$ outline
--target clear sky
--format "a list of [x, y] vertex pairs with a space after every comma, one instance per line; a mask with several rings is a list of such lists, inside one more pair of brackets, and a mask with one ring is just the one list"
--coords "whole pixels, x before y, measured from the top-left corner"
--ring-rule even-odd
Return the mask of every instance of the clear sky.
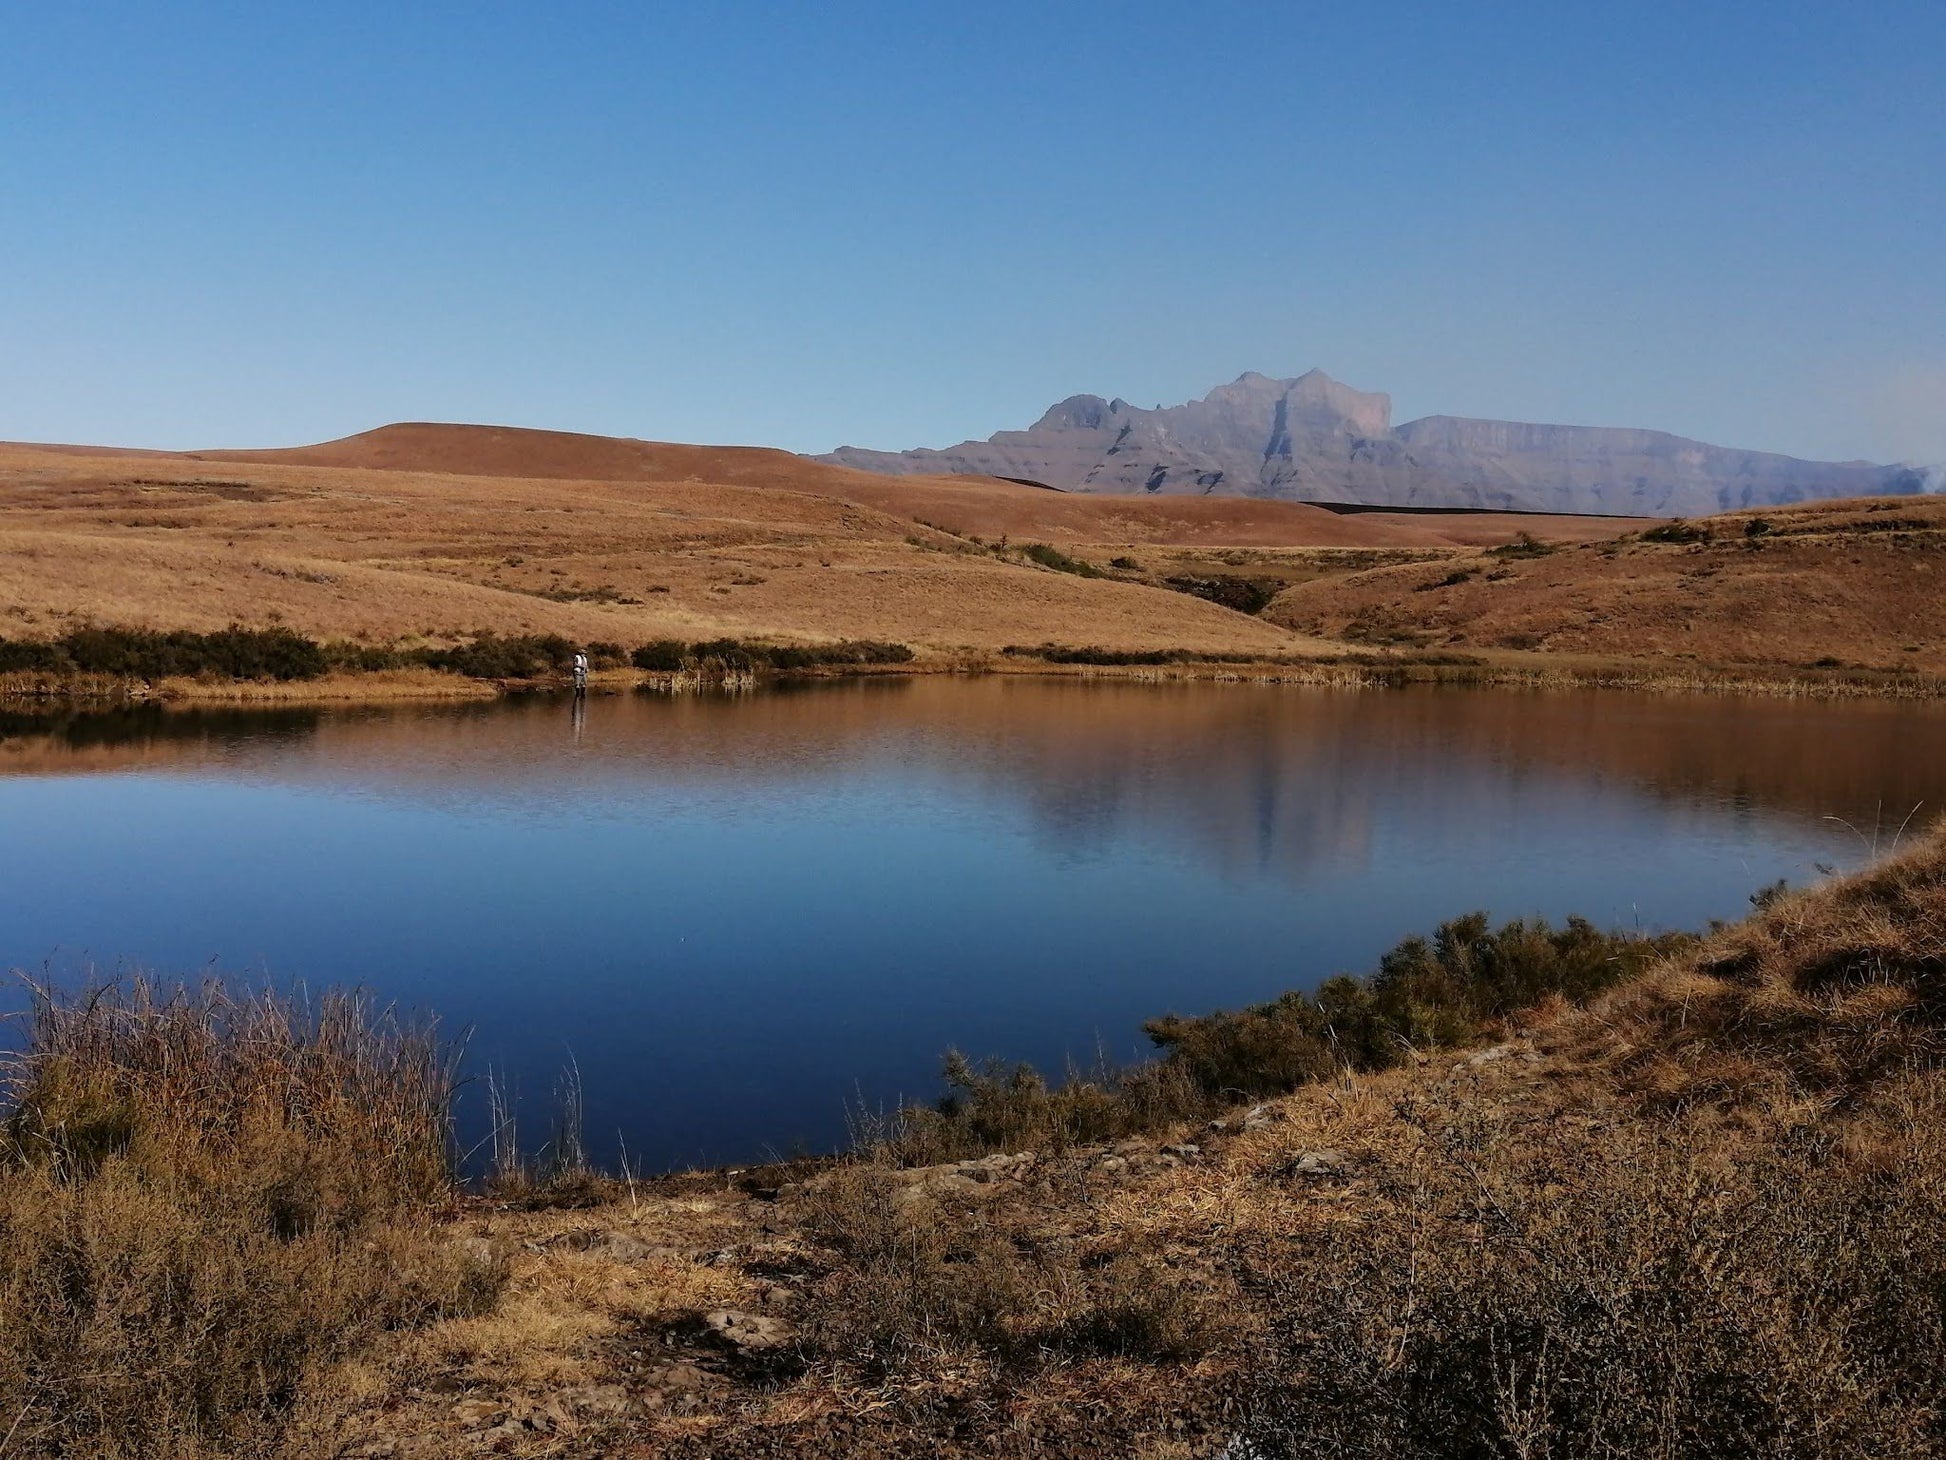
[[803, 3], [29, 3], [0, 0], [0, 438], [188, 447], [299, 443], [402, 419], [488, 421], [648, 437], [791, 447], [939, 445], [1029, 423], [1052, 401], [1082, 391], [1174, 404], [1248, 369], [1291, 375], [1316, 365], [1355, 386], [1392, 392], [1399, 421], [1430, 412], [1647, 427], [1805, 455], [1946, 461], [1946, 4], [1939, 0], [1553, 0], [1549, 3]]

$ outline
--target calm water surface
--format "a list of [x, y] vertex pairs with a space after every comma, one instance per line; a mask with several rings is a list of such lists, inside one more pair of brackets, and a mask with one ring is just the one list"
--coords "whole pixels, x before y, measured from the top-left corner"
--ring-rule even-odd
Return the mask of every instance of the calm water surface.
[[572, 1057], [587, 1087], [591, 1144], [651, 1162], [736, 1161], [840, 1140], [846, 1102], [932, 1094], [946, 1046], [1042, 1062], [1138, 1055], [1143, 1017], [1233, 1005], [1367, 966], [1399, 937], [1471, 908], [1659, 929], [1738, 915], [1757, 886], [1855, 864], [1914, 808], [1946, 793], [1946, 712], [1922, 706], [1457, 691], [1331, 692], [1284, 688], [929, 679], [848, 683], [738, 698], [594, 697], [579, 718], [565, 699], [401, 710], [0, 718], [0, 964], [70, 977], [90, 965], [356, 983], [473, 1031], [468, 1065], [508, 1071], [538, 1123], [558, 1070]]

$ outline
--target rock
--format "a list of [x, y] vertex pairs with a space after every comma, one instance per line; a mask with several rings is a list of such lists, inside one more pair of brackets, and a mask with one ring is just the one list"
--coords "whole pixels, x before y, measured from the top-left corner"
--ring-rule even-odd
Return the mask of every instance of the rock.
[[783, 1285], [775, 1285], [764, 1290], [760, 1298], [761, 1306], [774, 1313], [786, 1313], [797, 1305], [798, 1295], [795, 1290]]
[[627, 1392], [619, 1384], [585, 1386], [564, 1392], [557, 1397], [557, 1403], [577, 1413], [605, 1417], [619, 1417], [627, 1414], [634, 1407]]
[[705, 1371], [692, 1364], [679, 1362], [658, 1369], [648, 1377], [646, 1384], [652, 1389], [665, 1394], [671, 1394], [691, 1392], [706, 1387], [710, 1377]]
[[456, 1421], [469, 1428], [479, 1427], [505, 1414], [505, 1406], [495, 1401], [477, 1397], [463, 1400], [453, 1406], [451, 1414]]
[[778, 1348], [789, 1342], [793, 1335], [793, 1328], [784, 1320], [774, 1316], [748, 1313], [732, 1310], [716, 1310], [705, 1315], [704, 1322], [710, 1333], [723, 1343], [743, 1352], [763, 1351]]
[[639, 1238], [625, 1232], [610, 1230], [590, 1250], [618, 1263], [635, 1263], [663, 1253], [667, 1250], [653, 1247]]
[[1347, 1160], [1343, 1152], [1335, 1149], [1305, 1150], [1291, 1160], [1285, 1168], [1289, 1175], [1311, 1177], [1341, 1174], [1346, 1168]]
[[1240, 1123], [1240, 1128], [1245, 1131], [1255, 1131], [1283, 1122], [1286, 1118], [1281, 1110], [1267, 1104], [1259, 1104], [1244, 1114]]

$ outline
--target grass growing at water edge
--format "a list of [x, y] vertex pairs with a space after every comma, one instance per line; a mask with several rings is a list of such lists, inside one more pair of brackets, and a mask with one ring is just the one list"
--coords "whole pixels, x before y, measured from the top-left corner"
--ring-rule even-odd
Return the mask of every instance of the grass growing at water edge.
[[453, 1065], [430, 1025], [412, 1023], [353, 994], [326, 994], [313, 1001], [229, 992], [217, 985], [168, 986], [137, 977], [68, 997], [34, 986], [18, 1049], [0, 1074], [0, 1428], [9, 1455], [188, 1456], [250, 1452], [272, 1445], [322, 1367], [384, 1331], [478, 1311], [493, 1303], [499, 1271], [446, 1239], [433, 1220], [454, 1194], [449, 1125]]

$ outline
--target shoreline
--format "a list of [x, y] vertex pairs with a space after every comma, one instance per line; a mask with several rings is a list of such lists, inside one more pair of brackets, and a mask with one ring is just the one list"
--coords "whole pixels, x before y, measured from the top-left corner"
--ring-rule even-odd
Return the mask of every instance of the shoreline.
[[[852, 665], [723, 673], [608, 670], [590, 676], [591, 692], [684, 694], [838, 680], [990, 675], [1143, 684], [1246, 684], [1350, 690], [1385, 690], [1426, 686], [1551, 692], [1608, 690], [1670, 695], [1729, 695], [1811, 700], [1876, 699], [1916, 702], [1946, 700], [1946, 676], [1888, 670], [1758, 665], [1695, 666], [1639, 661], [1551, 661], [1539, 656], [1470, 659], [1393, 657], [1352, 652], [1327, 658], [1240, 660], [1188, 657], [1161, 663], [1067, 662], [1011, 653], [946, 653], [896, 665]], [[103, 708], [122, 705], [193, 706], [377, 705], [422, 702], [482, 702], [525, 694], [566, 692], [572, 685], [565, 676], [525, 679], [473, 678], [445, 670], [338, 671], [307, 680], [134, 679], [92, 674], [0, 674], [0, 708]]]

